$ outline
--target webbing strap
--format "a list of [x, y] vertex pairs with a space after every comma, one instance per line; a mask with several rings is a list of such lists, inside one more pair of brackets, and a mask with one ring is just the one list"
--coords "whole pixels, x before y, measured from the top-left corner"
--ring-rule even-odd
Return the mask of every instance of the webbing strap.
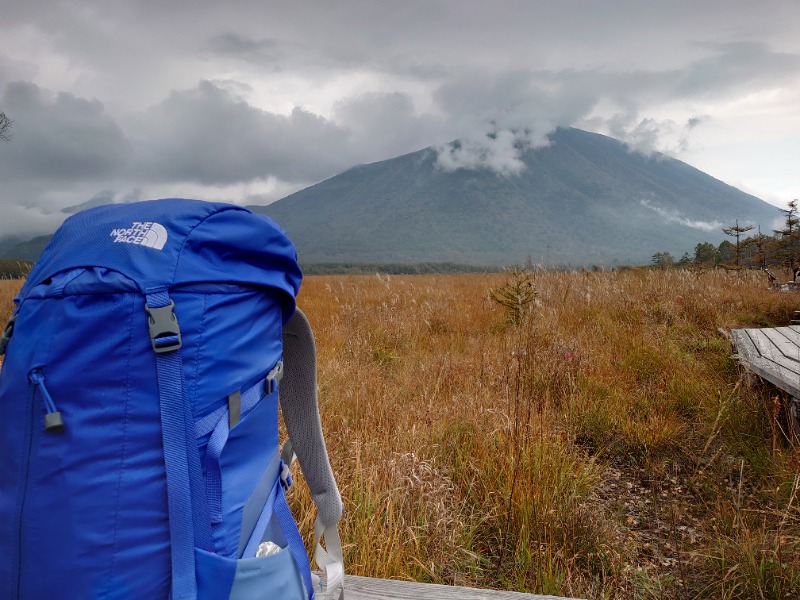
[[256, 556], [257, 551], [274, 511], [275, 503], [278, 493], [278, 488], [281, 487], [280, 476], [275, 481], [268, 497], [245, 548], [242, 557], [252, 557]]
[[[315, 521], [315, 560], [324, 575], [322, 586], [328, 600], [339, 600], [343, 598], [344, 592], [344, 570], [343, 553], [339, 531], [337, 526], [325, 526], [319, 516]], [[323, 536], [325, 540], [325, 548], [321, 543]]]
[[[209, 509], [209, 518], [211, 523], [216, 525], [222, 522], [222, 484], [220, 458], [230, 433], [230, 424], [229, 405], [225, 404], [193, 425], [197, 439], [211, 432], [207, 446], [204, 461], [206, 475], [205, 480], [205, 487]], [[269, 376], [239, 394], [239, 406], [241, 415], [245, 415], [259, 403], [267, 391], [272, 390], [271, 394], [277, 394], [277, 384]]]
[[[338, 529], [338, 522], [331, 524], [326, 524], [319, 513], [314, 523], [315, 533], [315, 538], [314, 542], [315, 550], [314, 558], [317, 565], [322, 571], [323, 578], [320, 582], [320, 588], [326, 600], [344, 600], [344, 568], [343, 553], [340, 536]], [[291, 465], [296, 458], [292, 444], [291, 439], [287, 439], [280, 451], [282, 466]], [[325, 546], [321, 545], [323, 537], [325, 541]]]
[[[303, 579], [310, 600], [314, 598], [314, 589], [312, 582], [310, 564], [303, 541], [285, 497], [284, 485], [288, 485], [280, 474], [275, 481], [242, 555], [244, 557], [251, 557], [255, 556], [268, 525], [273, 516], [277, 519], [280, 528], [287, 542], [288, 548]], [[284, 472], [282, 462], [279, 468], [279, 473]]]
[[287, 503], [283, 487], [279, 482], [274, 507], [274, 512], [283, 533], [286, 538], [288, 545], [296, 564], [302, 575], [308, 595], [309, 600], [312, 600], [314, 596], [314, 589], [312, 584], [310, 564], [303, 541], [296, 524], [295, 520]]
[[210, 522], [214, 525], [222, 522], [222, 489], [220, 459], [229, 434], [227, 412], [218, 422], [212, 433], [208, 443], [205, 456], [206, 474], [206, 491], [209, 504]]
[[[193, 435], [191, 441], [194, 452], [189, 451], [188, 425], [192, 422], [185, 399], [182, 361], [179, 351], [155, 352], [161, 416], [163, 451], [166, 475], [172, 570], [171, 595], [172, 600], [197, 600], [194, 546], [195, 542], [192, 480], [195, 468], [191, 465], [191, 457], [196, 457], [196, 470], [199, 474], [199, 459]], [[154, 309], [170, 306], [171, 302], [166, 291], [158, 291], [146, 295], [147, 307]]]
[[[275, 367], [269, 372], [265, 379], [261, 379], [255, 384], [246, 390], [241, 392], [240, 399], [240, 413], [242, 416], [250, 410], [258, 403], [265, 392], [274, 393], [280, 380], [275, 374], [279, 372], [282, 374], [283, 370], [283, 363], [280, 359]], [[229, 408], [228, 404], [224, 404], [204, 417], [198, 420], [195, 425], [195, 435], [198, 439], [211, 432], [218, 426], [220, 419], [224, 416], [227, 420]]]

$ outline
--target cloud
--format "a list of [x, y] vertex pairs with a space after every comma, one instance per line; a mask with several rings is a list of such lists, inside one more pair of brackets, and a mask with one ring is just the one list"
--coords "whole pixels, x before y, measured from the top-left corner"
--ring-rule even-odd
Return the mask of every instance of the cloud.
[[274, 176], [285, 181], [309, 181], [332, 175], [343, 166], [336, 150], [346, 144], [346, 132], [328, 120], [298, 107], [288, 116], [272, 113], [253, 106], [243, 98], [208, 81], [203, 81], [194, 89], [171, 93], [167, 99], [146, 111], [136, 119], [139, 136], [135, 143], [137, 155], [136, 169], [143, 179], [170, 182], [185, 181], [211, 185], [232, 183]]
[[[495, 168], [505, 174], [519, 172], [519, 163], [514, 161], [513, 149], [545, 144], [547, 135], [557, 127], [588, 123], [595, 129], [622, 140], [634, 151], [648, 154], [659, 152], [674, 155], [688, 151], [692, 131], [711, 117], [707, 115], [694, 115], [681, 124], [672, 119], [646, 116], [653, 106], [682, 102], [700, 101], [748, 92], [754, 86], [778, 86], [800, 75], [800, 55], [772, 51], [763, 43], [701, 44], [701, 49], [711, 55], [699, 58], [680, 68], [645, 71], [625, 71], [604, 69], [517, 71], [503, 73], [473, 72], [447, 81], [434, 91], [434, 98], [450, 122], [458, 125], [458, 135], [465, 143], [456, 148], [440, 146], [441, 165], [447, 168]], [[616, 111], [602, 115], [593, 115], [598, 106], [615, 107]], [[509, 145], [507, 136], [498, 134], [505, 131], [512, 134], [514, 141]]]
[[707, 221], [691, 219], [675, 211], [670, 211], [654, 205], [648, 199], [641, 199], [640, 204], [645, 207], [654, 211], [662, 217], [667, 223], [678, 223], [686, 226], [692, 228], [707, 232], [720, 230], [724, 225], [718, 221]]
[[17, 81], [6, 86], [2, 100], [3, 109], [14, 122], [14, 142], [3, 146], [0, 164], [0, 180], [32, 180], [58, 182], [112, 176], [123, 168], [130, 154], [130, 148], [121, 129], [99, 101], [80, 98], [68, 93], [52, 94], [32, 83]]
[[208, 40], [202, 53], [207, 59], [218, 57], [253, 63], [263, 66], [271, 65], [275, 71], [279, 69], [278, 61], [285, 58], [285, 54], [279, 50], [279, 44], [275, 39], [267, 38], [255, 39], [233, 32], [229, 32], [213, 36]]
[[273, 178], [285, 183], [312, 183], [331, 176], [359, 163], [376, 161], [421, 148], [442, 137], [447, 128], [441, 120], [429, 115], [417, 114], [411, 97], [401, 93], [369, 93], [339, 100], [331, 116], [325, 117], [296, 106], [287, 116], [252, 106], [241, 87], [228, 82], [224, 85], [203, 80], [195, 89], [172, 92], [167, 99], [137, 116], [128, 126], [138, 134], [134, 144], [137, 157], [134, 170], [142, 179], [164, 182], [188, 182], [206, 185], [229, 185]]
[[596, 128], [625, 143], [631, 150], [648, 156], [658, 152], [672, 156], [676, 156], [688, 151], [690, 144], [690, 136], [693, 130], [711, 118], [706, 115], [690, 117], [682, 126], [671, 119], [658, 120], [651, 118], [641, 118], [637, 112], [627, 113], [618, 113], [603, 121], [595, 123]]
[[[776, 2], [765, 5], [709, 0], [701, 11], [686, 0], [661, 5], [625, 0], [611, 2], [539, 3], [511, 0], [499, 7], [474, 0], [434, 2], [423, 12], [408, 3], [312, 2], [304, 4], [142, 0], [145, 4], [86, 0], [77, 11], [71, 2], [9, 4], [0, 23], [0, 105], [15, 121], [14, 140], [0, 146], [0, 203], [58, 208], [83, 203], [105, 191], [116, 200], [139, 189], [143, 197], [172, 194], [269, 201], [360, 163], [377, 161], [432, 145], [437, 148], [439, 168], [491, 169], [507, 177], [521, 170], [520, 152], [547, 143], [547, 135], [559, 126], [579, 126], [619, 137], [634, 151], [680, 154], [714, 146], [709, 140], [732, 126], [725, 118], [731, 106], [785, 90], [796, 90], [800, 76], [800, 51], [795, 30], [799, 9], [792, 3]], [[791, 119], [781, 117], [797, 104], [789, 98], [783, 108], [754, 103], [788, 139], [797, 139]], [[776, 152], [763, 151], [759, 160], [774, 163]], [[788, 143], [779, 154], [788, 155], [797, 147]], [[782, 189], [797, 187], [787, 176]]]
[[212, 52], [222, 54], [252, 56], [254, 55], [260, 58], [266, 54], [268, 56], [278, 45], [274, 39], [269, 39], [265, 38], [256, 40], [233, 32], [230, 32], [218, 35], [211, 38], [208, 43], [208, 49]]
[[355, 163], [372, 162], [423, 148], [445, 138], [456, 132], [445, 119], [429, 114], [420, 114], [416, 109], [413, 99], [407, 94], [398, 92], [386, 93], [371, 92], [344, 99], [337, 103], [331, 119], [346, 133], [347, 146], [339, 149], [353, 161], [348, 167]]
[[508, 130], [502, 130], [497, 132], [486, 135], [481, 138], [467, 137], [449, 144], [436, 147], [437, 154], [436, 165], [444, 171], [453, 171], [459, 169], [475, 170], [480, 169], [487, 169], [503, 176], [517, 175], [525, 169], [525, 165], [521, 158], [521, 153], [527, 145], [524, 138]]
[[52, 232], [59, 226], [66, 216], [56, 212], [50, 212], [38, 207], [30, 207], [12, 203], [3, 205], [2, 210], [3, 217], [0, 221], [0, 239], [7, 237], [25, 237]]

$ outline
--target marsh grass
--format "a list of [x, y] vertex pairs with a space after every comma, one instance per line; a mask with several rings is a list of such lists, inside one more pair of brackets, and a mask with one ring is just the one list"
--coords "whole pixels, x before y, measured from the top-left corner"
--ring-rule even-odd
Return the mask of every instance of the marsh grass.
[[[593, 598], [787, 598], [800, 596], [800, 514], [797, 485], [800, 455], [786, 434], [782, 401], [775, 389], [744, 376], [731, 358], [731, 346], [717, 328], [786, 325], [800, 302], [800, 296], [768, 290], [761, 272], [631, 270], [618, 273], [534, 273], [530, 303], [512, 319], [491, 294], [509, 283], [506, 275], [322, 276], [305, 278], [299, 301], [314, 327], [318, 350], [321, 407], [329, 450], [345, 504], [342, 532], [349, 573]], [[301, 482], [291, 492], [291, 502], [310, 545], [314, 513], [307, 489]], [[0, 282], [0, 312], [8, 313], [15, 283]]]

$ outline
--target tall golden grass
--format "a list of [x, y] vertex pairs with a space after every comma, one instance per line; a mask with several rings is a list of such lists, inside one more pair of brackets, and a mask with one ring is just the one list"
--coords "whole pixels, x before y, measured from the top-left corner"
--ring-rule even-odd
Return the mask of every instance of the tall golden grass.
[[[767, 290], [765, 275], [755, 272], [633, 270], [622, 272], [528, 273], [536, 297], [516, 320], [491, 296], [508, 283], [508, 275], [308, 277], [298, 300], [314, 327], [318, 349], [321, 405], [328, 447], [345, 504], [342, 532], [349, 573], [593, 598], [783, 598], [800, 596], [800, 453], [782, 430], [782, 401], [777, 391], [740, 373], [720, 328], [786, 325], [800, 302], [800, 295]], [[312, 535], [314, 512], [306, 487], [295, 485], [291, 500], [304, 532]], [[8, 313], [15, 285], [0, 281], [0, 320]]]

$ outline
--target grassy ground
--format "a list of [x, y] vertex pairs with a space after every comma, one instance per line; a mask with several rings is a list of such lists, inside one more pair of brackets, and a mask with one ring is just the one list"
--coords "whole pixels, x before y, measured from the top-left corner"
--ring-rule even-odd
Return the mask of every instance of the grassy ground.
[[[318, 346], [321, 404], [328, 446], [346, 506], [342, 533], [349, 573], [594, 598], [794, 598], [800, 596], [800, 450], [782, 435], [784, 400], [774, 389], [742, 375], [731, 357], [731, 347], [717, 328], [787, 325], [800, 295], [768, 291], [763, 273], [629, 271], [620, 273], [540, 273], [523, 275], [517, 290], [533, 290], [535, 298], [518, 312], [493, 300], [491, 294], [508, 288], [510, 275], [352, 276], [308, 277], [299, 301], [314, 327]], [[314, 514], [304, 485], [295, 486], [291, 500], [309, 535]], [[10, 297], [19, 283], [0, 282], [0, 320], [10, 311]]]

